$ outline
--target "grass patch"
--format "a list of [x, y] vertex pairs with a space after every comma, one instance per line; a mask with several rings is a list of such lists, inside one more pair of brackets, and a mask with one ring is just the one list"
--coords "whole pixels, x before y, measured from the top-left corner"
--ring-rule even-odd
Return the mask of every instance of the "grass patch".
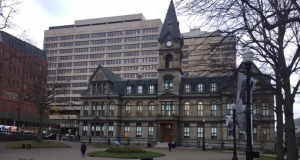
[[88, 155], [92, 157], [103, 157], [120, 158], [134, 158], [151, 157], [156, 157], [165, 156], [165, 154], [159, 152], [155, 152], [147, 151], [143, 153], [111, 153], [103, 151], [97, 151], [95, 152], [89, 152]]
[[31, 144], [31, 148], [69, 148], [69, 146], [59, 142], [53, 141], [44, 141], [40, 142], [33, 140], [35, 141], [23, 141], [13, 142], [6, 145], [6, 148], [11, 149], [18, 149], [22, 148], [22, 144]]
[[276, 160], [276, 157], [269, 156], [261, 155], [260, 156], [260, 160]]
[[108, 144], [107, 144], [93, 143], [91, 145], [97, 148], [109, 148], [113, 146]]

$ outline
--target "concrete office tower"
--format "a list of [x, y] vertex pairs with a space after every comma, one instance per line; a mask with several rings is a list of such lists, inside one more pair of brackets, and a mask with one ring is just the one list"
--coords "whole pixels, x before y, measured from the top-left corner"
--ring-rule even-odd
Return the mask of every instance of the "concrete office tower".
[[70, 90], [68, 90], [56, 100], [71, 103], [57, 104], [64, 107], [64, 111], [60, 110], [62, 116], [52, 115], [52, 119], [61, 119], [62, 126], [62, 133], [75, 133], [78, 128], [77, 121], [79, 110], [78, 105], [80, 104], [79, 99], [80, 93], [86, 89], [88, 80], [98, 66], [100, 64], [112, 71], [116, 74], [123, 78], [135, 78], [139, 76], [144, 78], [153, 77], [157, 77], [158, 57], [158, 44], [157, 39], [161, 29], [162, 23], [160, 19], [146, 20], [142, 14], [130, 15], [102, 18], [82, 20], [75, 21], [72, 25], [50, 27], [44, 34], [44, 49], [47, 50], [47, 55], [49, 63], [49, 72], [48, 81], [63, 80], [70, 80]]

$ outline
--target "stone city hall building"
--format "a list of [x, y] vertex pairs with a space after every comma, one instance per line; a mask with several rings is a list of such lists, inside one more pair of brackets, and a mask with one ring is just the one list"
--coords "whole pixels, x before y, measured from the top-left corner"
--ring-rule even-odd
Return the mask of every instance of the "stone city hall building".
[[[84, 102], [80, 112], [79, 127], [79, 133], [82, 140], [87, 141], [90, 137], [93, 142], [105, 142], [118, 140], [123, 144], [127, 143], [136, 144], [145, 144], [150, 140], [156, 140], [161, 143], [165, 142], [176, 141], [176, 144], [182, 146], [196, 146], [199, 140], [202, 147], [202, 140], [204, 135], [207, 144], [218, 148], [223, 147], [233, 147], [233, 141], [228, 137], [225, 119], [225, 115], [232, 114], [232, 105], [236, 99], [236, 93], [231, 91], [236, 88], [236, 84], [228, 81], [232, 77], [210, 77], [188, 76], [188, 74], [182, 72], [183, 44], [183, 38], [180, 31], [174, 7], [172, 0], [171, 2], [161, 32], [158, 39], [159, 43], [159, 55], [158, 78], [149, 78], [123, 79], [106, 68], [100, 65], [98, 67], [90, 78], [87, 90], [81, 94], [81, 101]], [[272, 106], [273, 102], [273, 94], [265, 94], [263, 99], [253, 99], [253, 133], [254, 147], [274, 148], [274, 124], [275, 124], [273, 111], [268, 109], [268, 105]], [[241, 147], [246, 147], [246, 140], [244, 135], [237, 130], [237, 145]], [[260, 71], [253, 67], [256, 71]], [[259, 114], [260, 118], [256, 118]]]

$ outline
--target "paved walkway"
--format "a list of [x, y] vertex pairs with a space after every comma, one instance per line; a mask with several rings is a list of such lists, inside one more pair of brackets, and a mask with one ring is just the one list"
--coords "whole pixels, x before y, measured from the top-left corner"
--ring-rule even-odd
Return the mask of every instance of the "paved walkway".
[[[87, 157], [81, 157], [80, 149], [81, 143], [77, 142], [61, 141], [64, 143], [72, 147], [70, 148], [49, 148], [27, 149], [7, 149], [4, 147], [5, 143], [0, 143], [0, 159], [7, 160], [31, 160], [29, 159], [36, 160], [76, 160], [91, 159], [112, 160], [118, 158], [107, 158], [91, 157], [85, 156]], [[167, 148], [157, 148], [153, 147], [149, 148], [145, 147], [145, 150], [160, 152], [165, 153], [166, 156], [153, 158], [155, 160], [228, 160], [232, 159], [232, 153], [217, 151], [203, 151], [200, 149], [172, 148], [172, 152], [169, 152]], [[87, 153], [93, 151], [105, 150], [106, 149], [92, 147], [94, 146], [87, 145]], [[246, 159], [244, 155], [238, 155], [238, 159]], [[122, 159], [117, 159], [120, 160]]]

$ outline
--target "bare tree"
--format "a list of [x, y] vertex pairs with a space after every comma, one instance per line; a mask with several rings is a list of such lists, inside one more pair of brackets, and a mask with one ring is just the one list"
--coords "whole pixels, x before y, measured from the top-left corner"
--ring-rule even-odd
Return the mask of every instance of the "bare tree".
[[283, 148], [281, 144], [283, 144], [283, 125], [282, 112], [285, 116], [285, 136], [287, 151], [287, 160], [298, 160], [295, 135], [295, 127], [294, 123], [293, 112], [295, 97], [298, 93], [300, 83], [299, 78], [299, 74], [300, 36], [299, 32], [300, 24], [300, 2], [296, 0], [229, 0], [225, 1], [213, 0], [177, 0], [177, 7], [181, 15], [187, 15], [192, 20], [198, 20], [202, 23], [201, 27], [205, 27], [211, 29], [218, 30], [227, 35], [236, 35], [239, 47], [249, 47], [255, 51], [255, 62], [267, 77], [271, 79], [274, 83], [273, 90], [276, 96], [277, 133], [277, 160], [283, 159]]
[[[65, 92], [68, 87], [68, 83], [65, 81], [61, 79], [60, 81], [48, 81], [47, 83], [47, 73], [46, 66], [41, 66], [42, 63], [36, 63], [31, 65], [30, 64], [31, 71], [29, 76], [31, 77], [31, 81], [26, 82], [27, 86], [28, 87], [24, 87], [25, 99], [33, 103], [37, 106], [39, 113], [39, 118], [40, 118], [39, 122], [38, 135], [37, 140], [40, 141], [42, 140], [42, 133], [44, 118], [45, 114], [50, 110], [50, 106], [55, 103], [57, 103], [56, 99], [57, 95], [61, 95]], [[58, 73], [56, 76], [59, 77]]]
[[6, 28], [13, 28], [15, 27], [13, 21], [12, 21], [14, 17], [18, 12], [18, 7], [20, 6], [21, 2], [18, 0], [0, 0], [0, 30], [2, 30]]

